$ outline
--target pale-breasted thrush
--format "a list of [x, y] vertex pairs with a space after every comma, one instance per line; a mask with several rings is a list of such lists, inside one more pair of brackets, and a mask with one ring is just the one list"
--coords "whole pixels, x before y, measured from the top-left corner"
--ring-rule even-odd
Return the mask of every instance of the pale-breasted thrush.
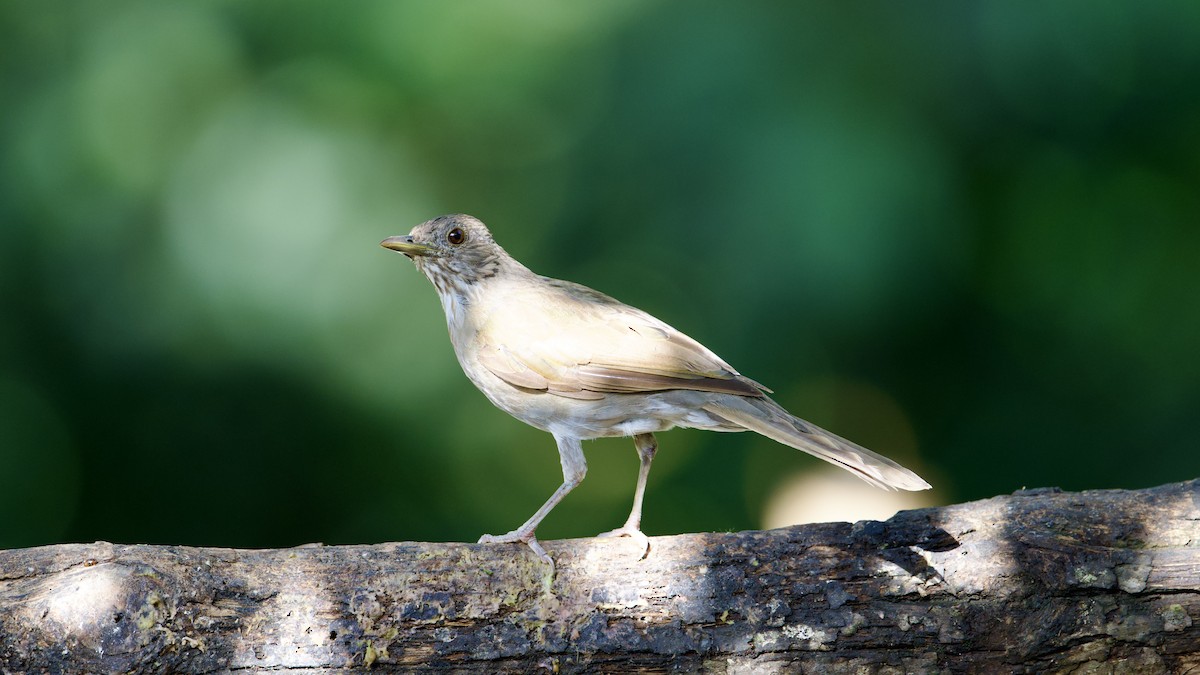
[[765, 395], [771, 390], [739, 373], [706, 347], [650, 315], [585, 286], [537, 275], [501, 249], [481, 220], [462, 214], [438, 217], [416, 226], [408, 235], [388, 237], [380, 245], [407, 255], [435, 286], [444, 310], [454, 351], [465, 374], [494, 405], [520, 420], [555, 436], [564, 476], [563, 483], [524, 525], [502, 536], [484, 535], [479, 542], [526, 542], [543, 561], [552, 562], [534, 535], [539, 522], [584, 478], [587, 466], [580, 441], [602, 437], [632, 436], [641, 461], [632, 510], [624, 526], [600, 536], [634, 536], [647, 551], [648, 542], [640, 527], [643, 496], [657, 443], [652, 433], [683, 427], [722, 431], [753, 431], [842, 467], [872, 485], [886, 489], [921, 490], [931, 487], [915, 473], [886, 458], [794, 416]]

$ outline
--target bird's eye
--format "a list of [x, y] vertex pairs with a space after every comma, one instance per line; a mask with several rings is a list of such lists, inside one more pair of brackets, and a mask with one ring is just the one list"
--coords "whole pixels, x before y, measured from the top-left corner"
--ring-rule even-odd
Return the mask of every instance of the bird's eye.
[[451, 245], [461, 245], [466, 240], [466, 236], [461, 228], [453, 228], [447, 233], [446, 238]]

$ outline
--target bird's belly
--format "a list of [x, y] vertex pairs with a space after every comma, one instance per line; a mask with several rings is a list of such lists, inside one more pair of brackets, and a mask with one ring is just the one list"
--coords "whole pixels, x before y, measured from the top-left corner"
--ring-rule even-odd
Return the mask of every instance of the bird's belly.
[[507, 386], [499, 390], [483, 390], [494, 405], [527, 424], [556, 435], [560, 434], [582, 439], [629, 436], [667, 430], [677, 425], [668, 415], [663, 415], [652, 406], [645, 406], [645, 397], [616, 394], [607, 394], [604, 399], [586, 400], [565, 397], [544, 392], [530, 392]]
[[[496, 407], [536, 429], [578, 438], [598, 438], [612, 436], [632, 436], [670, 429], [676, 426], [671, 411], [654, 404], [652, 397], [642, 394], [606, 394], [601, 400], [573, 399], [564, 396], [514, 387], [498, 378], [484, 386], [475, 381], [476, 386]], [[492, 375], [478, 374], [485, 378]]]

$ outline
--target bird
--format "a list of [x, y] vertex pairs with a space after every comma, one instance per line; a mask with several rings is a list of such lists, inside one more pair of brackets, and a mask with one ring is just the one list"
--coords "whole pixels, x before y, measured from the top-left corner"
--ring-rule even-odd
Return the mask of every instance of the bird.
[[534, 533], [541, 522], [562, 499], [583, 481], [587, 468], [581, 441], [605, 437], [632, 437], [640, 462], [632, 509], [624, 525], [598, 536], [636, 539], [644, 558], [649, 553], [649, 540], [640, 527], [649, 471], [659, 445], [654, 434], [677, 427], [729, 432], [752, 431], [831, 463], [879, 488], [915, 491], [930, 489], [929, 483], [897, 463], [789, 413], [769, 396], [771, 389], [739, 373], [707, 347], [650, 314], [583, 285], [536, 274], [504, 251], [483, 222], [467, 214], [439, 216], [415, 226], [407, 235], [389, 236], [380, 246], [407, 256], [437, 289], [454, 352], [467, 378], [497, 407], [519, 420], [551, 434], [557, 443], [564, 482], [526, 522], [504, 535], [483, 534], [478, 543], [525, 543], [542, 561], [554, 565]]

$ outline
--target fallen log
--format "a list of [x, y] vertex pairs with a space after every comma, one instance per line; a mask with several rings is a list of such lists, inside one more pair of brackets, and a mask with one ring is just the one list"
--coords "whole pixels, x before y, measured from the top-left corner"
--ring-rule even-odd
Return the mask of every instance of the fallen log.
[[182, 673], [282, 670], [299, 673], [444, 671], [490, 673], [649, 671], [881, 673], [944, 672], [1064, 673], [1105, 672], [1169, 673], [1200, 667], [1200, 480], [1143, 490], [1066, 493], [1047, 488], [958, 505], [901, 512], [886, 522], [833, 523], [725, 534], [693, 534], [653, 538], [647, 558], [631, 540], [593, 539], [543, 542], [558, 564], [554, 572], [523, 546], [421, 543], [255, 550], [92, 543], [0, 551], [0, 671]]

